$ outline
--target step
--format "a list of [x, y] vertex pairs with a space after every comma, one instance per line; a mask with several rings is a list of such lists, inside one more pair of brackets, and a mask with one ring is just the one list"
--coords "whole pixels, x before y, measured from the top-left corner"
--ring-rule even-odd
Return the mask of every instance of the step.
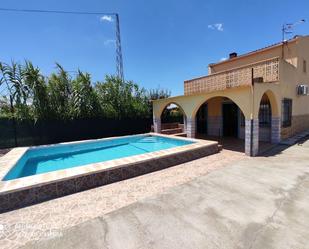
[[169, 129], [161, 130], [161, 133], [164, 134], [168, 134], [169, 135], [173, 134], [182, 133], [182, 128], [176, 128], [172, 129]]
[[174, 135], [174, 136], [187, 137], [187, 134], [185, 133], [177, 133], [172, 135]]
[[162, 123], [161, 125], [161, 129], [166, 130], [167, 129], [171, 129], [180, 128], [179, 125], [181, 124], [177, 123]]

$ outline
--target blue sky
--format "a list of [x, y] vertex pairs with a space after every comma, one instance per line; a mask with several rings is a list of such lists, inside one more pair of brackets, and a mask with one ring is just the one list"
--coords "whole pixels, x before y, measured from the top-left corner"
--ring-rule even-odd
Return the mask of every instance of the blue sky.
[[[207, 74], [207, 65], [226, 57], [233, 51], [243, 53], [280, 41], [281, 37], [281, 24], [288, 22], [293, 22], [303, 18], [308, 21], [301, 25], [296, 26], [294, 34], [309, 34], [309, 0], [296, 0], [292, 1], [282, 0], [235, 0], [227, 1], [212, 0], [208, 1], [196, 0], [158, 0], [154, 1], [138, 0], [90, 0], [86, 1], [80, 0], [71, 1], [65, 0], [9, 0], [2, 0], [0, 7], [11, 8], [46, 9], [76, 11], [95, 11], [118, 12], [120, 16], [125, 78], [136, 82], [147, 89], [159, 87], [170, 89], [173, 95], [181, 95], [183, 91], [183, 80]], [[105, 74], [115, 74], [115, 66], [114, 23], [107, 20], [100, 20], [101, 16], [82, 16], [51, 14], [6, 13], [0, 12], [1, 33], [0, 60], [7, 62], [12, 60], [21, 61], [28, 59], [41, 68], [44, 74], [48, 74], [55, 69], [54, 62], [59, 62], [69, 71], [73, 71], [79, 68], [83, 71], [88, 71], [93, 77], [93, 81], [102, 80]]]

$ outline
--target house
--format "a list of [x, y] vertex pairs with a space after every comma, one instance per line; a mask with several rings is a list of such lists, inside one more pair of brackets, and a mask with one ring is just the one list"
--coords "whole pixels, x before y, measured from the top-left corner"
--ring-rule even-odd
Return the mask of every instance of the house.
[[184, 95], [164, 99], [160, 99], [153, 102], [153, 119], [155, 132], [161, 132], [161, 114], [165, 107], [172, 103], [178, 106], [184, 113], [184, 125], [187, 136], [193, 138], [200, 133], [212, 136], [234, 136], [245, 141], [245, 154], [252, 156], [258, 155], [259, 141], [278, 143], [282, 140], [309, 128], [309, 98], [308, 94], [309, 74], [309, 36], [296, 36], [292, 39], [241, 55], [231, 53], [229, 59], [209, 65], [209, 75], [184, 81]]

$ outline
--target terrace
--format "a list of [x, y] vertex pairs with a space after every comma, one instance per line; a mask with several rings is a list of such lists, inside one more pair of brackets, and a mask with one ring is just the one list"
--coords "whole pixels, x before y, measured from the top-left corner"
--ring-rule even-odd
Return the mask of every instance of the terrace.
[[268, 60], [262, 61], [252, 64], [216, 73], [206, 76], [195, 78], [184, 82], [184, 95], [192, 95], [202, 93], [207, 93], [224, 90], [231, 88], [238, 87], [250, 86], [253, 82], [260, 83], [264, 83], [279, 82], [279, 67], [280, 59], [277, 57]]

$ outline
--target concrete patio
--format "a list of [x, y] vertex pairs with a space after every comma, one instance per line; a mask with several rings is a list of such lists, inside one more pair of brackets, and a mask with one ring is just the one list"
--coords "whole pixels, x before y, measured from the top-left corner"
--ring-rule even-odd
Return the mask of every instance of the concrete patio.
[[141, 200], [131, 205], [64, 230], [55, 238], [27, 244], [24, 248], [134, 248], [248, 248], [252, 249], [257, 248], [293, 248], [297, 249], [308, 248], [309, 240], [309, 140], [288, 148], [284, 146], [277, 147], [260, 157], [234, 161], [230, 163], [229, 167], [225, 167], [181, 185], [176, 186], [167, 190], [162, 194]]
[[11, 249], [18, 248], [29, 242], [45, 239], [61, 235], [63, 230], [100, 216], [104, 215], [140, 200], [159, 194], [163, 193], [170, 188], [190, 181], [196, 178], [207, 174], [212, 171], [217, 170], [228, 165], [232, 162], [241, 160], [247, 157], [242, 153], [223, 149], [219, 153], [185, 163], [169, 168], [111, 184], [70, 195], [6, 213], [0, 214], [0, 241], [1, 249]]

